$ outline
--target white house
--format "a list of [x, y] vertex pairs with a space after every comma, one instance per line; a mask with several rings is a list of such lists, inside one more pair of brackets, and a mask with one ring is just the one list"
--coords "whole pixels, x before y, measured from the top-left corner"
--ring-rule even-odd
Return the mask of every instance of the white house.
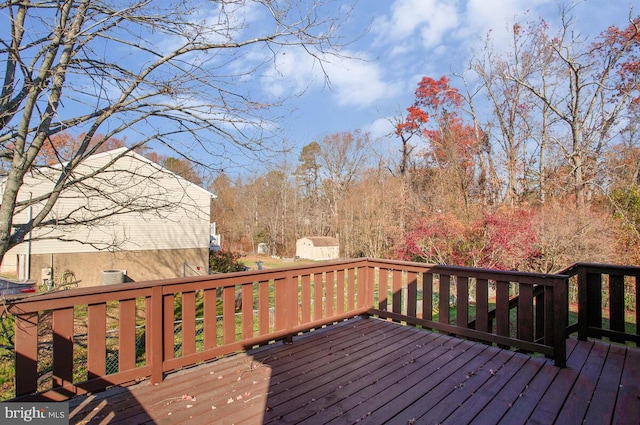
[[[208, 267], [208, 254], [214, 238], [220, 239], [210, 221], [210, 201], [216, 196], [127, 148], [121, 148], [88, 157], [74, 172], [74, 176], [86, 179], [64, 191], [48, 217], [49, 223], [45, 226], [34, 230], [29, 239], [8, 252], [1, 266], [3, 271], [16, 270], [19, 276], [40, 282], [50, 278], [56, 283], [65, 271], [71, 271], [82, 287], [105, 283], [104, 275], [117, 271], [127, 282], [183, 276], [186, 264]], [[27, 177], [19, 194], [20, 199], [34, 199], [50, 192], [61, 168], [54, 168]], [[37, 214], [39, 205], [15, 215], [15, 223], [25, 222]]]
[[336, 238], [330, 237], [304, 237], [297, 240], [296, 245], [296, 257], [315, 260], [320, 260], [339, 259], [339, 242]]

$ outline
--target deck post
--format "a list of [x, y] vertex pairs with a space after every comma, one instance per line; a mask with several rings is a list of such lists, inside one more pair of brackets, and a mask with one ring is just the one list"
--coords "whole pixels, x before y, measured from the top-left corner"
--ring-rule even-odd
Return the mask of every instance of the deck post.
[[16, 396], [25, 395], [37, 392], [37, 383], [38, 379], [37, 364], [38, 353], [37, 340], [38, 316], [37, 312], [15, 315], [15, 386]]
[[588, 283], [586, 267], [579, 266], [576, 285], [577, 285], [578, 299], [578, 339], [585, 341], [588, 339], [588, 294], [587, 287]]
[[[609, 276], [609, 309], [610, 329], [625, 334], [625, 310], [624, 291], [624, 274], [615, 274], [611, 273]], [[612, 342], [624, 343], [626, 338], [622, 337], [614, 336], [610, 338]]]
[[554, 362], [557, 367], [566, 367], [566, 334], [565, 330], [567, 326], [568, 318], [568, 279], [558, 279], [554, 281], [553, 290], [553, 296], [554, 300], [553, 305], [554, 312], [553, 314], [554, 320], [553, 333], [554, 355]]
[[586, 303], [584, 304], [586, 315], [587, 337], [590, 336], [589, 328], [602, 328], [603, 324], [602, 323], [602, 284], [603, 286], [602, 277], [602, 273], [598, 271], [592, 272], [587, 271], [586, 276]]
[[283, 313], [283, 321], [284, 329], [288, 332], [284, 339], [285, 343], [293, 343], [293, 329], [298, 321], [298, 283], [296, 279], [294, 279], [292, 271], [288, 271], [285, 276], [282, 286], [283, 290], [281, 294], [283, 298], [282, 302], [279, 306], [284, 308]]
[[156, 286], [152, 288], [150, 304], [150, 313], [147, 318], [147, 322], [150, 346], [148, 348], [151, 352], [150, 360], [151, 366], [151, 373], [150, 382], [154, 384], [162, 382], [163, 374], [164, 347], [163, 338], [163, 303], [162, 286]]
[[91, 304], [88, 305], [88, 331], [87, 344], [88, 348], [87, 357], [87, 375], [89, 379], [98, 378], [103, 378], [106, 374], [106, 335], [107, 325], [106, 314], [107, 316], [106, 301], [101, 303]]
[[358, 283], [357, 288], [358, 292], [357, 297], [357, 307], [362, 308], [366, 307], [371, 308], [373, 307], [374, 281], [375, 277], [374, 278], [375, 269], [372, 265], [368, 264], [358, 269]]
[[53, 387], [62, 387], [68, 384], [73, 384], [73, 361], [74, 343], [73, 339], [74, 327], [74, 312], [73, 307], [63, 309], [53, 310], [52, 315], [53, 341]]

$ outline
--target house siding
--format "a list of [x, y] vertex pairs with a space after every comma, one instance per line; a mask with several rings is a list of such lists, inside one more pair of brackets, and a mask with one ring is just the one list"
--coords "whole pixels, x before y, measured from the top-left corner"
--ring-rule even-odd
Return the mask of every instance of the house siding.
[[208, 248], [146, 250], [113, 252], [62, 253], [33, 255], [31, 259], [32, 280], [39, 284], [43, 283], [42, 271], [53, 266], [53, 274], [52, 278], [55, 285], [59, 284], [61, 277], [65, 271], [71, 271], [78, 281], [78, 286], [97, 286], [103, 283], [102, 276], [103, 272], [109, 270], [116, 270], [125, 272], [125, 282], [143, 281], [196, 275], [195, 268], [200, 268], [200, 274], [208, 274]]
[[[18, 259], [31, 252], [31, 280], [39, 280], [42, 266], [49, 267], [51, 256], [65, 258], [71, 254], [102, 253], [90, 261], [83, 255], [79, 257], [96, 269], [82, 273], [83, 281], [96, 283], [96, 277], [104, 268], [133, 269], [141, 257], [150, 269], [156, 269], [157, 273], [143, 272], [133, 280], [155, 279], [163, 277], [175, 277], [183, 262], [207, 265], [210, 240], [210, 205], [212, 194], [139, 155], [122, 148], [89, 157], [74, 173], [85, 176], [107, 167], [84, 184], [70, 189], [63, 193], [48, 218], [54, 219], [71, 215], [80, 221], [105, 213], [110, 216], [93, 224], [61, 227], [54, 225], [33, 230], [31, 244], [23, 243], [8, 252], [2, 265], [2, 270], [17, 269]], [[49, 193], [59, 172], [52, 168], [47, 176], [27, 177], [18, 197], [24, 200]], [[14, 221], [18, 223], [27, 221], [30, 214], [34, 217], [40, 209], [35, 205], [30, 212], [26, 210], [16, 214]], [[132, 202], [134, 211], [119, 212], [119, 203]], [[173, 252], [178, 256], [170, 261], [165, 254], [153, 262], [154, 254]], [[112, 261], [132, 257], [122, 264]], [[168, 275], [160, 270], [172, 270]], [[81, 261], [75, 261], [77, 270]], [[70, 263], [68, 269], [75, 272]], [[60, 268], [55, 266], [54, 274]], [[69, 263], [75, 262], [65, 259]]]

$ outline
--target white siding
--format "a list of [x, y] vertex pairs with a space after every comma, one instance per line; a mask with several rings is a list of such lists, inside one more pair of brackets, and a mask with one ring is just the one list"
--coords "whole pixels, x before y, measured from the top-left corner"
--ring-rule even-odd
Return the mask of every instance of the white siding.
[[[92, 156], [76, 171], [76, 175], [86, 176], [106, 167], [95, 176], [63, 193], [48, 218], [54, 219], [69, 216], [82, 220], [106, 214], [110, 216], [91, 225], [61, 226], [51, 225], [33, 232], [32, 254], [87, 252], [93, 252], [103, 249], [126, 250], [145, 250], [199, 248], [209, 248], [211, 193], [164, 169], [139, 155], [129, 152], [124, 155], [126, 147]], [[23, 199], [34, 198], [49, 192], [53, 186], [52, 180], [60, 173], [52, 169], [49, 178], [42, 175], [27, 178], [19, 196]], [[26, 222], [29, 213], [25, 210], [16, 215], [15, 223]], [[10, 251], [9, 256], [26, 252], [26, 242]], [[31, 212], [35, 216], [39, 210], [36, 205]], [[122, 203], [128, 203], [128, 208], [122, 209]], [[59, 241], [60, 238], [73, 241]]]
[[302, 258], [309, 259], [313, 259], [314, 254], [313, 251], [313, 245], [311, 241], [307, 238], [302, 238], [297, 240], [296, 245], [296, 256]]

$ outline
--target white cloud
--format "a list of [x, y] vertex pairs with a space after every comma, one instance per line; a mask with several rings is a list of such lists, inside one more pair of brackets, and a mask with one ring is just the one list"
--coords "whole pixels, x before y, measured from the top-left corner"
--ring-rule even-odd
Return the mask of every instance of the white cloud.
[[325, 78], [325, 71], [328, 78], [328, 82], [331, 93], [337, 104], [341, 106], [367, 107], [398, 91], [398, 87], [384, 81], [383, 73], [378, 62], [358, 59], [359, 54], [345, 52], [345, 57], [327, 57], [325, 62], [321, 65], [316, 60], [301, 49], [288, 49], [276, 55], [275, 65], [264, 74], [263, 88], [269, 95], [280, 98], [299, 94], [306, 91], [322, 89], [327, 82]]
[[502, 32], [508, 21], [512, 21], [514, 16], [521, 8], [518, 1], [506, 0], [469, 0], [466, 9], [466, 14], [465, 25], [463, 29], [468, 34], [477, 34], [481, 36], [490, 29], [493, 31]]
[[[362, 51], [350, 53], [354, 57], [380, 57], [374, 61], [351, 60], [344, 58], [330, 57], [322, 66], [302, 50], [289, 48], [277, 54], [274, 63], [274, 67], [264, 74], [263, 87], [271, 96], [282, 98], [305, 92], [309, 95], [331, 96], [336, 106], [360, 109], [371, 107], [406, 106], [410, 101], [417, 82], [424, 75], [440, 75], [446, 72], [451, 64], [465, 62], [465, 58], [456, 56], [482, 39], [489, 29], [504, 29], [508, 21], [525, 8], [525, 0], [396, 0], [382, 9], [387, 13], [376, 15], [371, 26], [375, 41], [361, 47]], [[319, 92], [325, 83], [324, 72], [328, 73], [331, 91]], [[531, 0], [536, 4], [555, 0]]]
[[394, 127], [392, 123], [393, 119], [392, 117], [383, 117], [375, 120], [370, 124], [367, 130], [370, 134], [373, 140], [385, 139], [394, 132]]
[[263, 90], [268, 94], [276, 98], [282, 98], [299, 94], [305, 91], [311, 86], [321, 85], [323, 78], [322, 70], [312, 57], [307, 54], [301, 49], [288, 48], [276, 53], [273, 59], [273, 66], [266, 71], [263, 75]]
[[[323, 119], [292, 120], [290, 126], [300, 132], [305, 140], [308, 136], [347, 129], [349, 125], [364, 125], [374, 138], [389, 134], [388, 118], [372, 121], [377, 117], [392, 117], [402, 114], [414, 100], [414, 92], [418, 81], [424, 76], [439, 77], [464, 70], [472, 54], [479, 55], [487, 34], [491, 30], [496, 52], [500, 52], [509, 41], [507, 34], [508, 28], [515, 21], [535, 21], [542, 15], [548, 20], [557, 20], [557, 0], [393, 0], [381, 1], [363, 0], [356, 6], [352, 34], [360, 35], [359, 29], [367, 26], [371, 29], [349, 47], [352, 55], [376, 59], [371, 61], [343, 60], [333, 57], [329, 57], [324, 69], [330, 74], [331, 90], [324, 89], [324, 79], [321, 68], [306, 54], [292, 50], [277, 56], [276, 69], [268, 72], [262, 86], [272, 94], [282, 97], [306, 90], [300, 112], [307, 117], [322, 117]], [[593, 28], [593, 23], [602, 21], [605, 14], [626, 16], [628, 7], [605, 5], [596, 0], [584, 0], [581, 5], [590, 4], [592, 9], [579, 9], [584, 14], [583, 23]], [[455, 77], [451, 79], [454, 85], [460, 82]], [[605, 22], [615, 23], [608, 17]]]
[[414, 37], [419, 36], [422, 46], [427, 48], [435, 46], [443, 42], [447, 34], [454, 30], [459, 24], [456, 2], [439, 0], [396, 0], [391, 7], [391, 13], [389, 17], [383, 16], [375, 20], [373, 27], [378, 34], [378, 40], [387, 43], [406, 42], [415, 43]]
[[[372, 29], [376, 36], [376, 46], [386, 46], [393, 57], [414, 56], [420, 54], [443, 58], [455, 51], [454, 55], [480, 46], [490, 30], [495, 41], [504, 41], [508, 26], [516, 19], [520, 20], [525, 17], [535, 18], [527, 13], [530, 9], [537, 10], [542, 6], [548, 6], [556, 3], [556, 0], [395, 0], [389, 7], [388, 14], [376, 17], [373, 22]], [[465, 58], [450, 57], [447, 59], [459, 61]]]
[[519, 21], [539, 18], [532, 11], [544, 4], [555, 4], [556, 0], [468, 0], [467, 3], [464, 24], [458, 33], [462, 40], [469, 40], [470, 45], [477, 41], [483, 41], [488, 32], [491, 31], [493, 39], [499, 49], [507, 41], [509, 28], [515, 21]]
[[381, 100], [397, 94], [397, 88], [391, 83], [384, 81], [383, 73], [378, 62], [369, 62], [352, 59], [329, 63], [327, 67], [332, 88], [335, 97], [339, 105], [344, 106], [367, 107], [375, 104]]

